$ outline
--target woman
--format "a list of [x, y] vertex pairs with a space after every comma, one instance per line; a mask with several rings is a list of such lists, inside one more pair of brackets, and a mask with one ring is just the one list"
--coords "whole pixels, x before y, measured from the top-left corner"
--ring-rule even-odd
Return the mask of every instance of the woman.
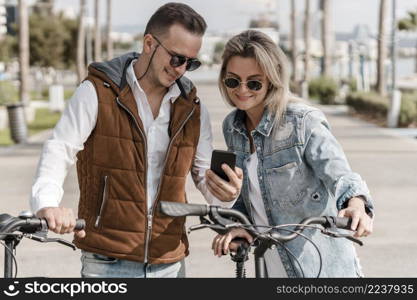
[[[223, 131], [228, 149], [237, 154], [237, 166], [242, 168], [244, 176], [242, 191], [234, 207], [244, 212], [258, 225], [276, 225], [297, 223], [308, 216], [333, 215], [352, 217], [352, 229], [357, 237], [368, 236], [372, 231], [373, 207], [367, 186], [358, 174], [352, 172], [341, 147], [329, 130], [329, 124], [321, 111], [292, 96], [289, 91], [289, 69], [285, 55], [268, 36], [258, 31], [248, 30], [234, 37], [226, 44], [219, 81], [220, 90], [227, 102], [237, 108], [226, 117], [223, 123]], [[303, 232], [318, 245], [323, 256], [322, 277], [363, 277], [355, 250], [351, 242], [345, 239], [333, 239], [323, 235], [315, 230], [309, 229]], [[282, 247], [270, 251], [265, 257], [268, 275], [280, 277], [301, 277], [303, 272], [306, 277], [316, 277], [319, 269], [319, 258], [315, 248], [303, 238], [298, 238], [286, 244], [301, 264], [302, 271]], [[213, 241], [213, 248], [215, 255], [221, 255], [233, 248], [232, 238], [243, 237], [252, 242], [252, 238], [244, 229], [236, 229], [225, 235], [217, 235]]]

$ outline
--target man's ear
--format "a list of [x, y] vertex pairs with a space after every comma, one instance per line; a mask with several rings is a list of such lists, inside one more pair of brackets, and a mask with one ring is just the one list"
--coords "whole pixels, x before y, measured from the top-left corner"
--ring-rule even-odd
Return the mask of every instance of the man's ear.
[[143, 39], [143, 52], [146, 53], [150, 53], [155, 50], [156, 44], [156, 43], [151, 34], [146, 34]]

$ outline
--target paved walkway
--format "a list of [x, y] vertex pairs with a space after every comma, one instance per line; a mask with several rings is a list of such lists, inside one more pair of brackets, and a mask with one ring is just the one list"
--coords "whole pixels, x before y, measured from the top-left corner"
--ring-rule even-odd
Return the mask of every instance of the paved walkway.
[[[344, 107], [323, 107], [334, 133], [343, 146], [353, 169], [365, 178], [376, 202], [376, 217], [374, 234], [364, 240], [366, 246], [357, 248], [367, 277], [417, 277], [417, 219], [415, 215], [417, 208], [417, 140], [396, 134], [394, 130], [382, 129], [348, 116]], [[28, 145], [0, 149], [0, 212], [15, 215], [28, 207], [28, 199], [43, 141], [48, 137], [48, 131], [35, 137]], [[28, 240], [23, 240], [18, 248], [17, 254], [19, 266], [19, 276], [78, 277], [80, 268], [79, 251], [74, 252], [69, 248], [56, 244], [42, 244]], [[217, 258], [211, 254], [210, 246], [214, 233], [207, 231], [197, 231], [190, 235], [191, 253], [187, 260], [187, 272], [189, 277], [233, 277], [234, 273], [233, 265], [227, 257]], [[201, 85], [199, 89], [199, 95], [210, 111], [215, 139], [215, 148], [221, 149], [225, 148], [221, 130], [221, 122], [229, 110], [223, 102], [215, 85]], [[65, 192], [63, 205], [77, 209], [78, 189], [75, 168], [69, 174], [64, 186]], [[203, 199], [190, 180], [187, 187], [190, 202], [204, 203]], [[197, 218], [190, 218], [189, 225], [198, 222]], [[248, 274], [253, 276], [253, 271], [248, 263]], [[0, 269], [4, 260], [0, 254]], [[64, 237], [71, 241], [71, 234]]]

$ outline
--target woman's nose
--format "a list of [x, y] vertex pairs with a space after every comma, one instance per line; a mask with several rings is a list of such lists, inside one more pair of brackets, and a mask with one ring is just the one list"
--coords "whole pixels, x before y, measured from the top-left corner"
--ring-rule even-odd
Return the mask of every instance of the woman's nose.
[[240, 82], [239, 87], [238, 85], [238, 90], [241, 90], [243, 92], [247, 92], [248, 90], [247, 86], [245, 82]]

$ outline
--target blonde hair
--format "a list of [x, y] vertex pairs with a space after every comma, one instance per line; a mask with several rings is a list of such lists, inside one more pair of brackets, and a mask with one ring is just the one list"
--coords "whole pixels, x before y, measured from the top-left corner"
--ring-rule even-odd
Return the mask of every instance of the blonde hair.
[[298, 100], [290, 94], [289, 83], [290, 78], [288, 61], [286, 56], [282, 50], [265, 34], [259, 31], [253, 30], [247, 30], [231, 38], [226, 45], [222, 57], [222, 63], [218, 83], [221, 94], [230, 105], [235, 106], [228, 95], [224, 81], [227, 65], [230, 59], [235, 56], [240, 56], [245, 58], [249, 57], [254, 58], [268, 79], [270, 83], [264, 102], [269, 111], [275, 114], [275, 119], [280, 121], [287, 105], [290, 100]]

